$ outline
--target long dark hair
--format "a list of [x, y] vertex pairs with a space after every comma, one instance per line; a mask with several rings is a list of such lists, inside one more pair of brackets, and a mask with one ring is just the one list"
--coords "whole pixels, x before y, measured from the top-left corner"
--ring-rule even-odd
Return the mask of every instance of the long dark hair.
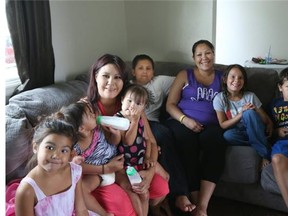
[[227, 87], [227, 79], [230, 72], [233, 68], [238, 68], [241, 72], [243, 76], [244, 80], [244, 84], [240, 92], [243, 96], [244, 93], [247, 89], [247, 84], [248, 80], [246, 71], [244, 67], [238, 64], [230, 64], [226, 69], [223, 74], [222, 89], [224, 97], [225, 104], [226, 104], [229, 109], [229, 107], [228, 98], [230, 94]]
[[[124, 61], [119, 57], [115, 55], [110, 54], [106, 54], [97, 59], [96, 61], [92, 66], [90, 70], [90, 79], [87, 94], [88, 101], [92, 104], [94, 112], [98, 109], [97, 106], [97, 102], [99, 99], [99, 95], [97, 85], [95, 78], [95, 77], [99, 71], [102, 67], [108, 64], [113, 64], [118, 70], [120, 75], [123, 82], [123, 86], [125, 86], [128, 82], [128, 73], [129, 72], [125, 71], [126, 66]], [[121, 97], [121, 92], [117, 97], [120, 99]]]

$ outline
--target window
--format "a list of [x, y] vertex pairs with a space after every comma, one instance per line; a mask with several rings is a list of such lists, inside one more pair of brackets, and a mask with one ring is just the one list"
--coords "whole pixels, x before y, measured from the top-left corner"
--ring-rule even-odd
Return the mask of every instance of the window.
[[[4, 59], [5, 81], [6, 99], [6, 103], [13, 92], [15, 88], [21, 84], [18, 74], [16, 65], [15, 60], [13, 45], [11, 40], [10, 33], [8, 29], [7, 18], [6, 20], [6, 15], [4, 14], [2, 22], [3, 24], [4, 35], [3, 39], [5, 40], [4, 43], [5, 52]], [[5, 1], [1, 1], [4, 3], [5, 5]]]
[[10, 35], [8, 34], [6, 34], [5, 39], [5, 63], [7, 67], [11, 66], [13, 67], [15, 63], [15, 60], [14, 51]]

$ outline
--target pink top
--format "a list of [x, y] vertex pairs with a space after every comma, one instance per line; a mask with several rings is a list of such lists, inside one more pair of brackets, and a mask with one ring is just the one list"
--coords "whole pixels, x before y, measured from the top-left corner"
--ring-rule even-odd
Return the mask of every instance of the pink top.
[[[33, 188], [35, 192], [38, 201], [34, 208], [35, 214], [37, 216], [72, 216], [73, 214], [74, 209], [75, 191], [76, 185], [80, 178], [82, 173], [82, 167], [73, 163], [70, 163], [71, 171], [72, 184], [70, 188], [66, 191], [49, 196], [46, 196], [41, 189], [33, 179], [29, 177], [22, 178], [21, 185], [24, 181], [25, 182], [31, 185]], [[91, 215], [97, 215], [95, 214], [88, 214]]]

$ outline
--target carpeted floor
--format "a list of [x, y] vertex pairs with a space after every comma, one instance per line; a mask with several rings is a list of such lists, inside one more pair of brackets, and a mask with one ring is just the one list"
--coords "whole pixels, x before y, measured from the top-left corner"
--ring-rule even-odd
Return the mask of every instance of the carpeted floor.
[[[288, 216], [288, 213], [286, 213], [274, 210], [261, 207], [231, 200], [217, 197], [212, 197], [212, 198], [209, 205], [208, 212], [208, 216]], [[181, 214], [181, 213], [177, 211], [173, 213], [173, 216], [187, 216], [192, 214]]]
[[288, 216], [288, 213], [286, 213], [270, 209], [265, 208], [258, 206], [252, 205], [245, 203], [235, 201], [217, 197], [213, 197], [210, 203], [208, 211], [208, 216]]

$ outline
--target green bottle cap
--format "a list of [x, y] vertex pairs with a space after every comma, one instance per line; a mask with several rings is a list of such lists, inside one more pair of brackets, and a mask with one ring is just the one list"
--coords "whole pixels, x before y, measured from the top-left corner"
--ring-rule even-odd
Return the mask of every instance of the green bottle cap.
[[128, 166], [126, 170], [127, 175], [131, 176], [135, 175], [136, 171], [137, 172], [135, 168], [130, 166]]
[[102, 116], [97, 116], [96, 119], [96, 124], [98, 125], [102, 124], [101, 123]]

